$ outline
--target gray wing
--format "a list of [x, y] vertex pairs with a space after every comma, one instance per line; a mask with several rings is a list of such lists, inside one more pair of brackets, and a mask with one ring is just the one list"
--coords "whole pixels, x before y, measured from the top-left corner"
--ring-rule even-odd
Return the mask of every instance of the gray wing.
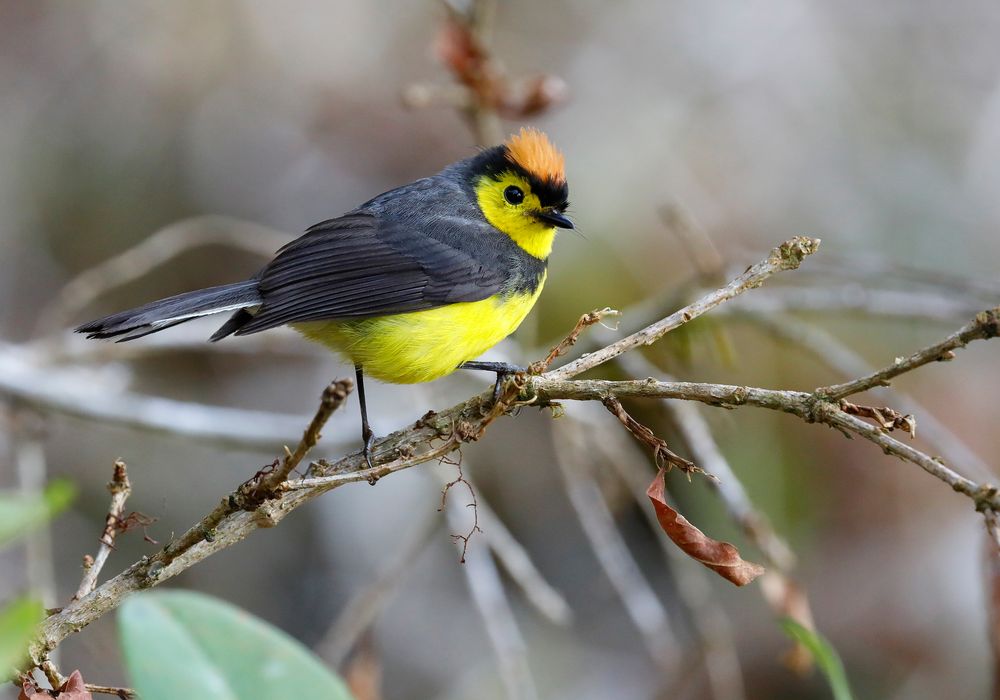
[[400, 223], [367, 213], [354, 213], [315, 225], [306, 234], [285, 246], [259, 274], [258, 283], [262, 303], [252, 317], [247, 313], [235, 334], [249, 334], [293, 322], [372, 317], [428, 309], [451, 303], [482, 300], [502, 291], [505, 274], [497, 265], [485, 265], [477, 254], [483, 239], [498, 233], [484, 221], [471, 221], [467, 218], [438, 217], [417, 227], [412, 223]]

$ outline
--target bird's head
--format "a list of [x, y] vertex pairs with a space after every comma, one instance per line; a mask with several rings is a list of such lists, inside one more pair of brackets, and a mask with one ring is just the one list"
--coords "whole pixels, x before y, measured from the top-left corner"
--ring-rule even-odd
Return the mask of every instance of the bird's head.
[[512, 238], [520, 247], [533, 256], [543, 259], [549, 255], [557, 228], [573, 229], [573, 224], [564, 214], [568, 204], [568, 188], [565, 175], [563, 155], [549, 140], [545, 134], [535, 129], [522, 128], [518, 134], [512, 136], [502, 145], [486, 150], [473, 160], [473, 186], [478, 203], [485, 217], [492, 225]]

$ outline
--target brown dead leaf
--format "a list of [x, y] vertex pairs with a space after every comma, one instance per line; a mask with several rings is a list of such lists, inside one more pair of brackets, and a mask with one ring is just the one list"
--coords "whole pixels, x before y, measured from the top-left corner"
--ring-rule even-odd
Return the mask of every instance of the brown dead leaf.
[[50, 700], [57, 697], [61, 700], [93, 700], [93, 696], [86, 688], [85, 683], [79, 670], [75, 670], [61, 687], [55, 691], [37, 688], [30, 680], [23, 681], [18, 700]]
[[916, 420], [914, 416], [910, 414], [904, 415], [889, 407], [875, 407], [859, 405], [841, 399], [838, 406], [848, 414], [871, 419], [885, 432], [890, 432], [896, 429], [900, 429], [909, 434], [911, 438], [915, 438]]
[[638, 421], [627, 412], [619, 400], [612, 395], [603, 399], [602, 403], [611, 413], [617, 417], [624, 426], [636, 439], [650, 447], [653, 453], [655, 462], [658, 468], [663, 469], [665, 464], [667, 471], [675, 466], [682, 470], [690, 479], [690, 475], [694, 473], [704, 474], [710, 478], [716, 480], [714, 476], [706, 472], [691, 462], [673, 452], [663, 440], [655, 435], [651, 429]]
[[736, 547], [731, 544], [714, 540], [706, 535], [665, 502], [665, 469], [660, 469], [647, 491], [647, 495], [651, 500], [659, 523], [666, 534], [684, 553], [701, 563], [735, 585], [740, 586], [746, 585], [765, 572], [764, 567], [742, 559]]

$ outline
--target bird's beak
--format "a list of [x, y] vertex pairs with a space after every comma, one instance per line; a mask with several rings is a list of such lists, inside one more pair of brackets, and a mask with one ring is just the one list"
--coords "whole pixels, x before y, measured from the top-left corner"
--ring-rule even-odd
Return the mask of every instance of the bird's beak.
[[554, 210], [540, 211], [535, 213], [535, 217], [539, 220], [559, 228], [568, 229], [574, 229], [574, 225], [572, 221], [562, 214]]

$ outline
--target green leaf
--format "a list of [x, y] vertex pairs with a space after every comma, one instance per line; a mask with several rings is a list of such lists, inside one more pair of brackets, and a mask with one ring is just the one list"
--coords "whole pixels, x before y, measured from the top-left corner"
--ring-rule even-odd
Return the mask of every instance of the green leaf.
[[19, 666], [26, 656], [28, 645], [34, 635], [37, 626], [44, 617], [44, 608], [42, 602], [36, 599], [24, 598], [14, 601], [0, 611], [0, 678], [3, 678], [9, 669]]
[[236, 607], [206, 595], [185, 591], [157, 591], [136, 594], [128, 598], [119, 611], [118, 622], [126, 664], [134, 685], [144, 700], [171, 700], [190, 697], [211, 700], [238, 700], [244, 698], [274, 700], [300, 697], [321, 700], [351, 700], [351, 696], [342, 681], [305, 647], [285, 633]]
[[42, 494], [35, 496], [26, 496], [21, 493], [8, 491], [0, 492], [0, 546], [4, 545], [25, 532], [46, 522], [67, 507], [72, 500], [75, 490], [70, 482], [62, 480], [57, 480], [50, 483]]
[[849, 700], [853, 698], [842, 662], [833, 646], [823, 637], [818, 633], [810, 630], [794, 620], [786, 618], [781, 621], [784, 631], [794, 640], [805, 646], [813, 656], [828, 682], [832, 690], [835, 700]]

